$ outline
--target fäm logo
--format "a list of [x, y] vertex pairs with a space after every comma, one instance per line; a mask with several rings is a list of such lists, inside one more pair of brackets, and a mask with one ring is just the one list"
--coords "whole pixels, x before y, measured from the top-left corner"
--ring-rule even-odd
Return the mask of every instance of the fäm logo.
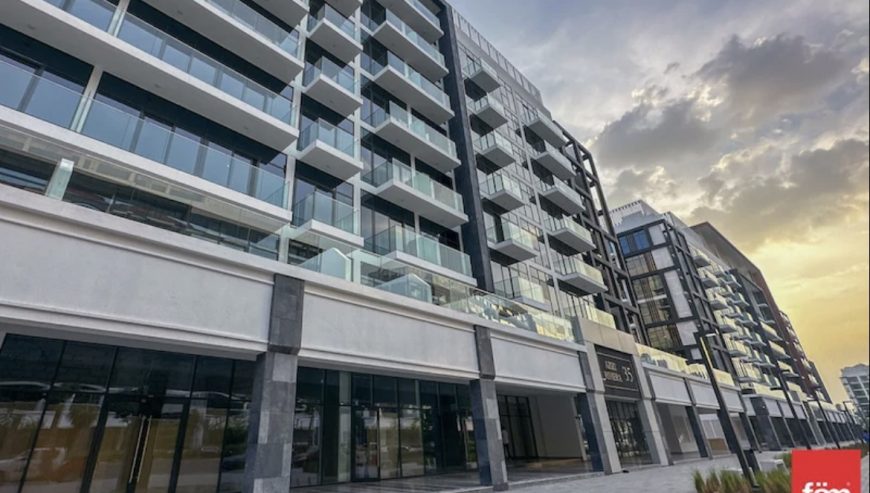
[[792, 493], [859, 493], [861, 481], [860, 470], [860, 452], [856, 450], [794, 450], [792, 456]]
[[826, 482], [807, 482], [803, 488], [802, 493], [852, 493], [849, 488], [828, 488], [829, 484]]

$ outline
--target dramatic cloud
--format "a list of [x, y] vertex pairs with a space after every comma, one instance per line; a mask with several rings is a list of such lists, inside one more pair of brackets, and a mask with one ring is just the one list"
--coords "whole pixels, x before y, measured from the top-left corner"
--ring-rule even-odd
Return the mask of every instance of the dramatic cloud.
[[696, 75], [719, 90], [726, 99], [724, 107], [749, 124], [764, 120], [782, 112], [806, 112], [807, 106], [819, 103], [814, 97], [818, 92], [835, 84], [850, 67], [832, 51], [811, 47], [804, 38], [780, 34], [772, 38], [763, 38], [749, 45], [736, 36], [732, 37], [715, 57], [701, 68]]

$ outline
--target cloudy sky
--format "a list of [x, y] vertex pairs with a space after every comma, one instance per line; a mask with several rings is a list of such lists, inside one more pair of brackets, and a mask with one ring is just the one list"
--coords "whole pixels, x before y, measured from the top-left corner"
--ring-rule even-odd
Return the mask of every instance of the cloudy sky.
[[659, 210], [672, 210], [690, 224], [710, 220], [763, 269], [782, 309], [789, 313], [811, 358], [817, 362], [836, 400], [846, 398], [838, 377], [841, 366], [868, 361], [868, 60], [868, 4], [865, 0], [705, 1], [451, 0], [452, 4], [540, 88], [554, 117], [593, 149], [612, 207], [642, 196]]

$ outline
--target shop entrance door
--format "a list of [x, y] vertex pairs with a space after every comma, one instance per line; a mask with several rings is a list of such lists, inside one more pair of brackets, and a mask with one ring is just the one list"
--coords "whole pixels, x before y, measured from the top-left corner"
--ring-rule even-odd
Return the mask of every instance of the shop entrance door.
[[98, 426], [98, 439], [91, 461], [88, 480], [83, 490], [92, 493], [155, 493], [168, 491], [173, 481], [173, 473], [179, 436], [186, 405], [183, 401], [168, 399], [138, 398], [110, 398], [103, 410]]

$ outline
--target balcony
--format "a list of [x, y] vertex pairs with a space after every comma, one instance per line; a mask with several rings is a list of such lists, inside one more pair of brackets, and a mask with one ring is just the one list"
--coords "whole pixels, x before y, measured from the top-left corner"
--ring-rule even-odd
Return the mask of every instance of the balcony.
[[487, 230], [487, 236], [489, 247], [501, 254], [517, 262], [528, 260], [537, 256], [537, 247], [538, 241], [534, 234], [509, 221], [501, 220], [501, 228], [494, 226]]
[[190, 0], [182, 2], [175, 0], [144, 0], [149, 4], [187, 26], [285, 82], [291, 82], [303, 68], [299, 53], [300, 45], [298, 33], [294, 31], [288, 31], [251, 8], [240, 0]]
[[715, 288], [720, 286], [719, 281], [715, 277], [708, 275], [702, 275], [701, 280], [702, 285], [706, 289], [710, 289]]
[[365, 244], [360, 234], [360, 212], [348, 204], [336, 201], [330, 196], [320, 191], [316, 191], [295, 202], [292, 210], [293, 214], [292, 224], [295, 228], [290, 234], [291, 240], [310, 245], [326, 250], [332, 248], [336, 248], [342, 251], [347, 251], [354, 248], [360, 248]]
[[449, 72], [445, 65], [445, 59], [438, 49], [423, 38], [415, 31], [392, 12], [387, 10], [385, 21], [375, 30], [373, 36], [388, 49], [396, 54], [430, 80], [439, 80], [446, 76]]
[[435, 181], [427, 175], [416, 171], [404, 164], [397, 161], [384, 162], [372, 170], [364, 179], [376, 187], [373, 193], [379, 197], [416, 213], [423, 217], [450, 229], [457, 227], [467, 222], [468, 218], [464, 211], [462, 197], [451, 189]]
[[370, 116], [369, 123], [375, 128], [374, 133], [407, 152], [421, 159], [434, 168], [444, 173], [448, 173], [460, 165], [457, 155], [455, 143], [446, 136], [394, 102], [390, 102], [386, 112], [379, 108]]
[[355, 12], [360, 8], [362, 4], [362, 0], [327, 0], [328, 3], [344, 16], [349, 18], [354, 16]]
[[725, 285], [732, 288], [739, 288], [740, 284], [733, 275], [729, 273], [724, 272], [720, 274], [720, 278]]
[[743, 357], [749, 355], [749, 349], [745, 345], [738, 341], [733, 340], [729, 338], [725, 338], [726, 347], [728, 350], [730, 356], [735, 357]]
[[696, 251], [692, 253], [692, 259], [696, 266], [701, 268], [710, 266], [711, 262], [709, 258], [704, 254]]
[[547, 116], [539, 115], [526, 122], [526, 127], [537, 135], [542, 139], [553, 146], [558, 147], [564, 146], [568, 141], [565, 137], [561, 129], [551, 120]]
[[503, 168], [517, 161], [516, 160], [513, 144], [500, 134], [496, 132], [491, 132], [484, 136], [476, 139], [474, 142], [474, 148], [478, 156], [483, 157], [494, 165], [499, 168]]
[[569, 180], [573, 178], [576, 173], [570, 160], [557, 149], [547, 142], [542, 141], [533, 147], [537, 153], [532, 156], [533, 160], [559, 178], [563, 180]]
[[497, 73], [492, 67], [485, 62], [481, 61], [477, 61], [463, 68], [463, 72], [466, 76], [466, 78], [487, 93], [493, 92], [501, 86]]
[[500, 127], [508, 122], [507, 112], [502, 103], [492, 96], [486, 96], [469, 104], [469, 111], [488, 126], [494, 129]]
[[763, 340], [756, 334], [750, 334], [748, 340], [745, 342], [749, 345], [755, 347], [763, 347], [765, 344]]
[[356, 82], [354, 72], [351, 67], [341, 67], [334, 62], [326, 58], [322, 58], [314, 64], [307, 64], [303, 76], [303, 93], [328, 107], [342, 116], [348, 116], [358, 109], [362, 104], [362, 99], [359, 94], [359, 87]]
[[726, 299], [722, 297], [719, 293], [712, 291], [707, 292], [707, 296], [709, 300], [711, 308], [714, 310], [726, 310], [729, 306]]
[[295, 128], [295, 111], [290, 98], [270, 90], [130, 14], [125, 15], [114, 35], [107, 33], [116, 6], [102, 0], [79, 0], [65, 11], [39, 0], [11, 2], [4, 12], [4, 21], [53, 46], [64, 46], [72, 54], [144, 89], [217, 122], [241, 134], [261, 141], [274, 148], [284, 149], [296, 140], [298, 132]]
[[313, 41], [344, 62], [349, 63], [353, 61], [355, 57], [361, 53], [363, 48], [360, 42], [360, 30], [355, 21], [344, 16], [328, 4], [324, 4], [319, 11], [309, 17], [307, 27], [309, 40]]
[[770, 343], [770, 347], [772, 351], [774, 356], [779, 360], [790, 360], [791, 358], [786, 352], [782, 346], [777, 343]]
[[739, 332], [741, 330], [737, 326], [732, 320], [727, 318], [722, 318], [718, 323], [721, 333], [726, 334], [731, 334]]
[[515, 275], [495, 282], [495, 291], [500, 295], [518, 302], [544, 310], [550, 310], [550, 305], [545, 293], [543, 286], [526, 278]]
[[558, 180], [554, 180], [554, 184], [542, 184], [541, 196], [549, 201], [570, 215], [579, 214], [585, 210], [584, 201], [581, 195], [568, 185]]
[[471, 272], [470, 258], [467, 254], [440, 243], [437, 239], [417, 233], [413, 230], [395, 226], [375, 235], [368, 241], [375, 252], [390, 259], [425, 270], [432, 273], [451, 278], [470, 285], [476, 284]]
[[[0, 92], [0, 105], [11, 108], [10, 117], [19, 124], [33, 126], [46, 122], [54, 125], [40, 126], [42, 133], [53, 139], [84, 148], [109, 160], [126, 162], [138, 172], [201, 188], [211, 193], [214, 188], [210, 184], [240, 193], [280, 208], [285, 207], [286, 189], [283, 176], [260, 169], [250, 160], [190, 138], [153, 119], [145, 119], [99, 100], [83, 99], [82, 93], [18, 67], [0, 62], [0, 79], [4, 84], [4, 90]], [[74, 117], [79, 107], [89, 107], [77, 123]], [[190, 180], [191, 175], [206, 181], [199, 183]], [[36, 100], [29, 97], [33, 94], [37, 95]]]
[[282, 21], [290, 26], [296, 27], [300, 22], [309, 12], [309, 4], [308, 0], [255, 0], [253, 1], [274, 15]]
[[444, 33], [440, 26], [440, 22], [437, 15], [424, 6], [419, 0], [381, 0], [379, 3], [403, 19], [407, 24], [424, 38], [430, 42], [434, 42], [441, 38]]
[[375, 74], [373, 79], [376, 84], [393, 94], [431, 120], [441, 125], [455, 115], [450, 106], [450, 100], [446, 93], [439, 87], [430, 81], [393, 53], [387, 52], [387, 65]]
[[769, 340], [777, 342], [782, 342], [783, 339], [781, 338], [776, 330], [768, 324], [762, 321], [761, 326], [765, 334]]
[[557, 273], [559, 272], [559, 280], [582, 291], [587, 294], [595, 294], [607, 291], [607, 287], [604, 281], [603, 276], [600, 270], [588, 264], [579, 256], [574, 256], [570, 257], [561, 257], [555, 261]]
[[730, 297], [730, 301], [735, 305], [742, 308], [748, 308], [750, 305], [740, 293], [733, 293]]
[[321, 120], [309, 124], [302, 132], [298, 143], [299, 152], [296, 158], [341, 180], [347, 180], [359, 173], [363, 170], [363, 165], [358, 156], [358, 141], [348, 132]]
[[524, 195], [520, 183], [509, 175], [502, 172], [497, 172], [488, 176], [484, 181], [480, 183], [480, 188], [483, 198], [497, 205], [506, 211], [510, 211], [521, 207], [525, 202]]
[[578, 252], [582, 253], [593, 250], [596, 246], [593, 238], [589, 230], [568, 217], [559, 218], [549, 217], [547, 226], [551, 237], [556, 239]]

